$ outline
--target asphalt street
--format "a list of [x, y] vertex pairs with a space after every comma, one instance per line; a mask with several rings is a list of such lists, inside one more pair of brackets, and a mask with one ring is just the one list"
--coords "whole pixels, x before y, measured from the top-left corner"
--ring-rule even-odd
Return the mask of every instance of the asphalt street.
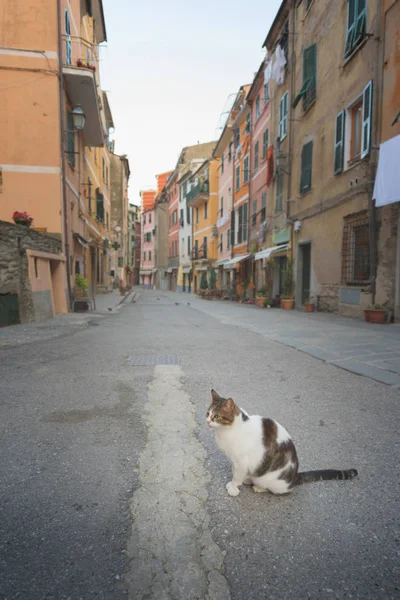
[[[231, 307], [227, 320], [219, 302], [207, 303], [206, 311], [181, 294], [143, 291], [118, 312], [95, 316], [78, 326], [62, 327], [62, 335], [13, 344], [11, 337], [0, 350], [0, 599], [5, 600], [153, 599], [162, 600], [209, 600], [400, 599], [399, 546], [399, 435], [400, 395], [397, 389], [347, 371], [260, 334], [253, 320], [263, 319], [264, 311], [255, 312], [250, 326], [236, 324], [243, 306]], [[216, 448], [213, 434], [204, 423], [211, 388], [232, 398], [249, 412], [277, 418], [293, 436], [302, 469], [355, 467], [360, 475], [353, 481], [320, 482], [299, 487], [287, 498], [256, 493], [244, 486], [238, 498], [229, 497], [224, 486], [230, 479], [229, 464]], [[163, 366], [131, 366], [147, 357], [176, 357], [178, 364]]]

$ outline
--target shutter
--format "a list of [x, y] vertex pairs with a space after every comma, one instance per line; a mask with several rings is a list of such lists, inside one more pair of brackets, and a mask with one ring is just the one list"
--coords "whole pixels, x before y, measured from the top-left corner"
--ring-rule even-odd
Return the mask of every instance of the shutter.
[[283, 97], [280, 101], [279, 106], [279, 139], [281, 140], [283, 136]]
[[237, 211], [238, 213], [238, 232], [237, 239], [239, 245], [242, 241], [243, 235], [243, 206], [240, 206]]
[[313, 142], [309, 142], [303, 146], [302, 153], [302, 162], [301, 177], [300, 192], [303, 193], [311, 188], [312, 170], [312, 158]]
[[312, 78], [316, 78], [316, 43], [304, 50], [303, 61], [304, 61], [303, 66], [303, 83]]
[[72, 49], [71, 32], [69, 14], [67, 9], [65, 9], [65, 20], [66, 42], [66, 64], [70, 65], [72, 61]]
[[190, 224], [190, 207], [188, 206], [186, 207], [187, 217], [187, 223]]
[[248, 203], [246, 202], [243, 206], [243, 228], [242, 226], [243, 232], [243, 241], [247, 241], [248, 223]]
[[345, 115], [345, 111], [343, 110], [337, 115], [336, 120], [335, 138], [334, 161], [334, 175], [341, 173], [343, 171], [344, 161], [344, 137]]
[[230, 233], [231, 231], [231, 246], [234, 246], [235, 234], [235, 212], [232, 208], [231, 215], [231, 228]]
[[371, 120], [372, 112], [372, 79], [364, 89], [363, 94], [362, 122], [362, 137], [361, 154], [361, 158], [365, 157], [369, 153], [370, 147]]
[[348, 0], [347, 4], [348, 8], [347, 26], [346, 41], [345, 51], [344, 56], [346, 57], [350, 55], [353, 49], [354, 45], [355, 36], [356, 20], [356, 6], [357, 0]]

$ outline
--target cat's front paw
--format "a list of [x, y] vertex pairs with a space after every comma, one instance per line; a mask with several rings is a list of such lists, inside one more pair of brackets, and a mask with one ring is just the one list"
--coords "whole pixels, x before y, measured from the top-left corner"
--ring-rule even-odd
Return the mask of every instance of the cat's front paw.
[[227, 491], [230, 496], [234, 497], [238, 495], [239, 495], [240, 491], [238, 487], [231, 481], [232, 482], [227, 483], [226, 486]]

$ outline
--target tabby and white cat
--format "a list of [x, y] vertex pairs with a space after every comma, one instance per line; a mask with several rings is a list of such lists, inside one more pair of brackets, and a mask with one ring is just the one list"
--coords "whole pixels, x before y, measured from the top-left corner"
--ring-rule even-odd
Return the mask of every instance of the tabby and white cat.
[[340, 479], [351, 479], [357, 475], [357, 471], [353, 469], [345, 470], [323, 470], [298, 472], [299, 464], [295, 447], [289, 434], [284, 427], [272, 419], [250, 414], [237, 406], [231, 398], [221, 398], [215, 391], [211, 390], [212, 402], [207, 412], [207, 424], [215, 430], [217, 446], [227, 457], [231, 461], [233, 474], [232, 479], [226, 486], [229, 495], [236, 496], [240, 493], [239, 487], [241, 484], [252, 485], [255, 492], [264, 492], [269, 491], [275, 494], [285, 494], [291, 491], [295, 485], [314, 481]]

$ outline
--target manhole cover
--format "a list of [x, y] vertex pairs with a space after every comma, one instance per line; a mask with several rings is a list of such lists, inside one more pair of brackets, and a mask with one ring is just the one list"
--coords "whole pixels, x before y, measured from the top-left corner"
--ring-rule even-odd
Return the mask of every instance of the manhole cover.
[[180, 364], [180, 357], [177, 355], [140, 355], [136, 356], [133, 356], [130, 362], [130, 366], [146, 366], [169, 365], [176, 365]]

